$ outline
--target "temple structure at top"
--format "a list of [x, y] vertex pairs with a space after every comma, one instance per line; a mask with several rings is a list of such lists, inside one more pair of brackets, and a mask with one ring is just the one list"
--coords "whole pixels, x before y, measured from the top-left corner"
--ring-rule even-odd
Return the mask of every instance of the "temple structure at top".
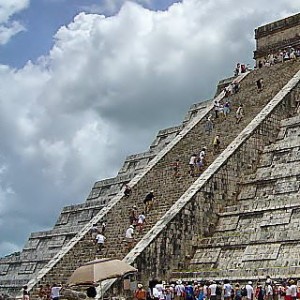
[[256, 51], [254, 51], [254, 58], [256, 61], [263, 60], [268, 54], [273, 53], [278, 53], [282, 50], [291, 47], [297, 48], [300, 47], [300, 13], [262, 26], [257, 28], [255, 31], [256, 47]]

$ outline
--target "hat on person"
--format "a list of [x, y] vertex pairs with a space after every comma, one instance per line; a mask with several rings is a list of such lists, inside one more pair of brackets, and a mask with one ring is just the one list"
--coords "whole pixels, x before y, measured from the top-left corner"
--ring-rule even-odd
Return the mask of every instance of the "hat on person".
[[248, 284], [251, 285], [252, 285], [252, 281], [248, 281]]
[[144, 286], [140, 283], [136, 286], [138, 286], [138, 288], [142, 288]]
[[128, 226], [131, 228], [134, 228], [134, 226], [132, 225]]

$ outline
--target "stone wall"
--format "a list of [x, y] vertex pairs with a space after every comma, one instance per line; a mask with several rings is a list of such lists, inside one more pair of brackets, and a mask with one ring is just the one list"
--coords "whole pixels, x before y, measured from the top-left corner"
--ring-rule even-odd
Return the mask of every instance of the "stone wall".
[[297, 47], [300, 46], [300, 13], [281, 20], [267, 24], [256, 29], [255, 32], [256, 46], [256, 50], [254, 53], [254, 59], [258, 60], [262, 59], [270, 53], [277, 53], [281, 50], [289, 46]]
[[[218, 214], [220, 218], [214, 234], [210, 237], [202, 238], [198, 241], [198, 248], [189, 266], [189, 272], [178, 272], [177, 276], [185, 280], [220, 279], [227, 278], [233, 281], [244, 281], [251, 280], [255, 281], [268, 275], [275, 280], [283, 278], [300, 278], [299, 233], [300, 224], [299, 207], [299, 193], [300, 159], [299, 154], [300, 140], [298, 136], [300, 125], [300, 114], [298, 116], [283, 120], [280, 125], [280, 131], [275, 141], [265, 147], [260, 157], [257, 171], [245, 176], [241, 181], [237, 204], [228, 206]], [[297, 96], [296, 91], [292, 96]]]
[[[230, 205], [236, 201], [241, 178], [254, 171], [257, 165], [258, 158], [264, 147], [275, 140], [279, 129], [280, 121], [295, 112], [295, 99], [298, 95], [298, 84], [300, 80], [300, 71], [290, 81], [266, 106], [260, 113], [240, 134], [226, 149], [191, 186], [137, 245], [123, 260], [135, 265], [139, 270], [143, 270], [140, 280], [145, 281], [150, 278], [170, 279], [170, 271], [175, 269], [184, 270], [188, 268], [190, 260], [193, 256], [195, 251], [195, 237], [210, 235], [216, 228], [219, 213], [226, 205]], [[206, 256], [211, 256], [211, 264], [218, 258], [208, 252]], [[114, 281], [106, 282], [105, 289], [107, 291]]]
[[[293, 207], [297, 202], [297, 194], [299, 190], [299, 184], [297, 180], [300, 170], [297, 153], [300, 145], [297, 141], [297, 129], [299, 129], [299, 117], [282, 122], [287, 117], [296, 114], [295, 105], [299, 99], [300, 77], [300, 72], [293, 79], [290, 86], [282, 90], [282, 95], [277, 95], [265, 108], [249, 128], [244, 131], [246, 138], [229, 161], [235, 160], [241, 171], [235, 170], [239, 179], [235, 182], [238, 196], [236, 205], [229, 205], [223, 210], [218, 210], [217, 214], [221, 217], [211, 237], [205, 238], [201, 237], [195, 243], [198, 249], [186, 269], [182, 268], [177, 272], [173, 272], [173, 279], [195, 280], [208, 279], [221, 280], [225, 278], [242, 281], [253, 280], [270, 275], [275, 279], [294, 277], [300, 278], [299, 253], [295, 246], [299, 237], [296, 233], [300, 225], [297, 208], [292, 214]], [[289, 166], [282, 165], [283, 162], [290, 162]], [[257, 162], [260, 169], [255, 172]], [[248, 159], [244, 160], [244, 156], [248, 153]], [[202, 196], [202, 202], [204, 206], [206, 202]], [[197, 232], [193, 233], [197, 238]]]

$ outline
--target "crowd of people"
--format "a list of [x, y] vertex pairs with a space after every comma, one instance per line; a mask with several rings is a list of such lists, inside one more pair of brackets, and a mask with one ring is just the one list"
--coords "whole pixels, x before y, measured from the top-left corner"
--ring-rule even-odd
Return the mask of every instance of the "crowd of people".
[[[38, 296], [39, 300], [59, 300], [61, 295], [61, 290], [62, 292], [63, 287], [61, 284], [57, 284], [55, 283], [51, 285], [50, 284], [42, 285], [39, 286], [38, 291]], [[25, 284], [22, 288], [22, 300], [30, 300], [30, 293], [28, 290], [28, 286], [26, 285]], [[0, 300], [2, 300], [1, 296], [0, 295]]]
[[280, 52], [274, 53], [269, 53], [264, 59], [258, 60], [257, 65], [256, 67], [259, 68], [265, 67], [269, 67], [275, 64], [281, 63], [292, 59], [296, 59], [300, 57], [300, 48], [294, 48], [291, 46], [290, 46], [285, 49], [278, 51]]
[[219, 281], [205, 281], [183, 282], [179, 279], [177, 282], [167, 283], [163, 281], [149, 281], [149, 289], [144, 289], [142, 284], [138, 284], [138, 288], [134, 293], [134, 298], [138, 300], [219, 300], [290, 300], [295, 300], [300, 298], [300, 286], [297, 286], [296, 281], [292, 279], [280, 281], [280, 282], [273, 281], [268, 275], [265, 280], [254, 284], [250, 280], [246, 284], [232, 283], [226, 279], [223, 282]]

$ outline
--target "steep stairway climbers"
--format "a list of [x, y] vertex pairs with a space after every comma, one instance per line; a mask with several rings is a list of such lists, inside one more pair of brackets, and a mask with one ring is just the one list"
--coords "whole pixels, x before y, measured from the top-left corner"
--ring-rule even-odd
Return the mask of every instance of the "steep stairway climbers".
[[251, 280], [255, 281], [270, 275], [273, 279], [290, 278], [300, 278], [300, 205], [299, 201], [300, 189], [300, 141], [299, 137], [300, 127], [300, 115], [282, 121], [278, 137], [275, 143], [265, 147], [259, 161], [257, 171], [244, 177], [241, 181], [239, 194], [235, 205], [226, 206], [223, 211], [219, 213], [219, 220], [213, 235], [207, 238], [199, 237], [195, 243], [197, 250], [190, 262], [189, 271], [173, 272], [174, 279], [179, 277], [186, 280], [197, 279], [216, 279], [221, 280], [226, 279], [242, 281]]
[[[212, 136], [205, 135], [204, 131], [205, 117], [196, 124], [152, 166], [143, 174], [135, 179], [132, 189], [132, 194], [129, 198], [123, 197], [108, 205], [95, 220], [91, 221], [89, 225], [91, 227], [93, 221], [106, 219], [107, 225], [105, 233], [107, 240], [102, 253], [107, 257], [113, 257], [122, 258], [127, 254], [127, 250], [122, 241], [129, 225], [128, 216], [128, 211], [133, 205], [137, 206], [139, 212], [143, 211], [143, 199], [150, 190], [154, 190], [156, 200], [152, 210], [146, 217], [147, 221], [146, 233], [177, 200], [197, 178], [192, 177], [188, 175], [188, 161], [191, 154], [200, 150], [202, 146], [207, 146], [207, 166], [219, 155], [212, 155], [212, 138], [218, 132], [221, 137], [221, 146], [224, 150], [240, 132], [260, 111], [270, 100], [289, 80], [300, 68], [300, 61], [298, 60], [267, 68], [256, 70], [250, 73], [241, 83], [240, 92], [231, 97], [232, 110], [226, 121], [221, 117], [215, 120], [215, 125]], [[38, 277], [29, 282], [30, 288], [39, 283], [44, 284], [50, 282], [66, 282], [72, 271], [82, 264], [96, 258], [95, 246], [88, 231], [87, 225], [84, 234], [80, 236], [72, 246], [65, 249], [39, 273]], [[244, 104], [245, 110], [245, 117], [237, 126], [234, 112], [240, 102]], [[181, 178], [173, 178], [171, 165], [178, 158], [181, 162]], [[255, 82], [262, 77], [265, 87], [261, 93], [257, 93]], [[228, 199], [227, 205], [235, 203], [235, 199]], [[137, 242], [142, 239], [144, 235], [136, 236]]]

